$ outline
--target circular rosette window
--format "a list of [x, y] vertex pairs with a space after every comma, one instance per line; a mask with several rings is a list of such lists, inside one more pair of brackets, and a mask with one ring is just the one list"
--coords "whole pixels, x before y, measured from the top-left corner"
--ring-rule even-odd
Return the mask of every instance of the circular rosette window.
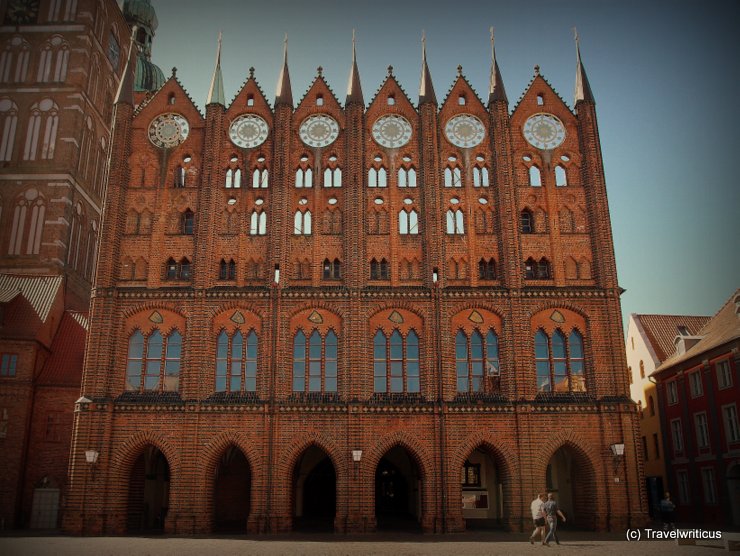
[[302, 141], [307, 145], [311, 147], [319, 148], [327, 146], [331, 144], [337, 139], [339, 132], [339, 123], [331, 117], [326, 115], [313, 115], [304, 120], [299, 129], [299, 135]]
[[558, 118], [550, 114], [540, 113], [532, 116], [527, 119], [523, 128], [523, 134], [528, 143], [537, 148], [543, 150], [551, 150], [561, 145], [565, 138], [566, 134], [564, 125]]
[[188, 137], [189, 131], [189, 123], [182, 115], [174, 113], [163, 114], [154, 119], [149, 126], [148, 132], [149, 140], [156, 146], [160, 148], [172, 148], [177, 146], [183, 142]]
[[410, 140], [412, 133], [412, 129], [411, 125], [403, 116], [389, 115], [378, 118], [372, 126], [372, 135], [375, 141], [380, 145], [387, 148], [397, 148], [406, 145]]
[[483, 124], [477, 117], [467, 114], [461, 114], [450, 119], [445, 126], [445, 134], [447, 138], [453, 145], [463, 148], [470, 148], [479, 145], [483, 140], [485, 136], [485, 128]]
[[255, 115], [243, 115], [235, 119], [231, 124], [229, 128], [229, 136], [232, 142], [236, 145], [243, 148], [253, 148], [259, 146], [267, 139], [269, 131], [267, 122], [259, 116]]

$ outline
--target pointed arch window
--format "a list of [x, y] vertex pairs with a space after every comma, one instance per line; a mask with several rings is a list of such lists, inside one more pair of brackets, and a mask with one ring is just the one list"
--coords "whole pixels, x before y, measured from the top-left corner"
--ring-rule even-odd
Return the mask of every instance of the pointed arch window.
[[401, 167], [398, 172], [398, 187], [403, 188], [408, 187], [410, 188], [417, 187], [417, 177], [416, 170], [412, 167], [407, 168]]
[[154, 392], [179, 391], [179, 382], [182, 352], [182, 337], [177, 329], [173, 330], [168, 336], [164, 337], [159, 329], [155, 329], [146, 337], [138, 330], [130, 336], [127, 361], [126, 382], [126, 390], [136, 392], [154, 391]]
[[419, 339], [414, 330], [410, 330], [405, 339], [401, 334], [398, 329], [394, 329], [388, 338], [380, 329], [376, 333], [374, 339], [374, 392], [382, 394], [393, 393], [420, 393]]
[[184, 188], [186, 185], [186, 169], [181, 165], [176, 165], [174, 172], [174, 181], [173, 186], [176, 188]]
[[256, 189], [257, 188], [268, 188], [269, 182], [269, 173], [267, 168], [255, 168], [253, 172], [252, 178], [252, 187]]
[[180, 261], [176, 261], [171, 256], [166, 263], [165, 276], [165, 280], [189, 280], [191, 277], [191, 263], [187, 257], [183, 257]]
[[555, 176], [556, 186], [560, 187], [568, 185], [567, 180], [567, 175], [566, 171], [564, 167], [560, 165], [555, 165]]
[[250, 216], [250, 235], [266, 235], [266, 212], [262, 211], [254, 210]]
[[389, 280], [389, 265], [386, 259], [382, 258], [379, 262], [377, 259], [373, 258], [370, 264], [370, 280]]
[[550, 264], [546, 257], [543, 257], [538, 261], [536, 261], [531, 257], [526, 260], [524, 265], [525, 275], [525, 279], [551, 279]]
[[8, 41], [4, 49], [0, 55], [0, 83], [21, 83], [26, 80], [29, 62], [30, 52], [30, 45], [26, 40], [19, 36], [15, 36]]
[[41, 143], [40, 159], [52, 159], [54, 155], [58, 124], [58, 107], [52, 100], [47, 98], [40, 101], [31, 107], [23, 159], [26, 160], [36, 160], [39, 155], [39, 143]]
[[36, 190], [32, 188], [25, 191], [24, 195], [17, 202], [14, 210], [8, 254], [12, 255], [33, 254], [39, 254], [45, 219], [45, 212], [46, 206], [44, 198]]
[[413, 209], [407, 210], [401, 210], [399, 213], [399, 233], [402, 235], [418, 235], [419, 233], [418, 213]]
[[387, 187], [387, 170], [383, 166], [377, 167], [379, 168], [371, 167], [368, 171], [368, 187], [379, 188], [383, 188]]
[[496, 280], [496, 267], [495, 260], [492, 258], [487, 260], [483, 259], [479, 260], [479, 280]]
[[60, 35], [55, 35], [44, 44], [39, 61], [39, 66], [37, 78], [38, 82], [62, 82], [66, 80], [69, 60], [69, 46]]
[[306, 168], [299, 167], [296, 171], [295, 188], [311, 188], [313, 185], [313, 173], [311, 167], [304, 167]]
[[294, 216], [294, 235], [311, 235], [312, 231], [312, 221], [311, 212], [308, 210], [305, 211], [297, 210]]
[[550, 337], [541, 328], [535, 333], [535, 356], [538, 392], [554, 393], [585, 392], [586, 388], [584, 372], [584, 360], [583, 339], [579, 331], [574, 329], [567, 338], [560, 328], [556, 328]]
[[332, 168], [326, 168], [324, 171], [324, 181], [323, 186], [326, 188], [338, 188], [342, 186], [342, 171], [340, 167], [336, 167]]
[[13, 101], [8, 98], [0, 99], [0, 161], [10, 161], [12, 158], [15, 140], [17, 124], [18, 107]]
[[446, 225], [447, 234], [454, 235], [462, 235], [465, 233], [464, 228], [464, 215], [462, 209], [449, 209], [446, 214], [447, 227]]
[[300, 393], [322, 392], [327, 393], [337, 393], [338, 361], [338, 339], [335, 331], [329, 330], [323, 338], [318, 330], [314, 329], [308, 339], [302, 330], [298, 330], [294, 336], [293, 351], [293, 392]]
[[339, 280], [342, 278], [341, 267], [341, 262], [336, 257], [333, 261], [328, 259], [324, 260], [322, 267], [322, 276], [324, 280]]
[[535, 227], [534, 216], [531, 210], [527, 209], [523, 209], [520, 215], [520, 228], [522, 234], [530, 234], [534, 233]]
[[217, 339], [216, 367], [215, 372], [215, 391], [236, 393], [241, 392], [256, 392], [258, 337], [254, 330], [250, 330], [245, 339], [241, 330], [236, 330], [230, 337], [226, 331], [221, 331]]
[[462, 179], [461, 170], [459, 166], [449, 167], [445, 168], [444, 175], [444, 187], [462, 187]]
[[234, 280], [236, 277], [236, 265], [233, 259], [231, 259], [227, 262], [225, 259], [221, 259], [219, 266], [219, 280]]
[[180, 233], [184, 235], [193, 235], [194, 231], [194, 213], [190, 209], [186, 209], [181, 215], [180, 222]]
[[241, 188], [241, 181], [242, 173], [240, 168], [227, 168], [225, 176], [225, 188], [229, 189], [234, 188]]
[[473, 170], [473, 183], [474, 187], [489, 187], [489, 172], [487, 167], [483, 166], [476, 166]]
[[528, 170], [529, 174], [529, 185], [535, 187], [541, 187], [541, 173], [539, 168], [535, 165], [531, 165]]
[[489, 329], [486, 333], [485, 342], [481, 332], [475, 328], [469, 336], [462, 330], [457, 331], [455, 343], [457, 387], [458, 393], [475, 393], [484, 391], [489, 379], [500, 377], [499, 356], [499, 346], [498, 337], [494, 329]]

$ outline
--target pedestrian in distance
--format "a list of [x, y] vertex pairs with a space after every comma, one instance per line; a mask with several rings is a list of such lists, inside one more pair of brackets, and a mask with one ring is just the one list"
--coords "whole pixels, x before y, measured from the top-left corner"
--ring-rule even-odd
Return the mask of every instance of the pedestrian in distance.
[[534, 530], [530, 537], [530, 543], [533, 545], [538, 535], [544, 544], [545, 532], [545, 520], [544, 505], [546, 498], [544, 493], [538, 493], [531, 504], [531, 509], [534, 526]]
[[549, 530], [543, 542], [544, 546], [549, 546], [550, 539], [554, 539], [558, 546], [560, 543], [556, 533], [558, 517], [564, 522], [567, 520], [559, 508], [555, 499], [554, 493], [550, 492], [547, 496], [547, 502], [544, 503], [543, 508], [546, 518], [546, 520]]

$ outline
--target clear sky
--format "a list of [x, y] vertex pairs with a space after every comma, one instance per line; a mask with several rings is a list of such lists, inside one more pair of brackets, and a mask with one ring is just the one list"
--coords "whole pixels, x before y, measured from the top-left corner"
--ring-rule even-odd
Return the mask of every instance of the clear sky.
[[160, 21], [153, 45], [153, 59], [168, 76], [173, 65], [178, 67], [178, 77], [199, 107], [203, 109], [213, 69], [218, 32], [223, 31], [222, 65], [227, 101], [235, 97], [251, 66], [266, 96], [272, 102], [281, 61], [284, 33], [289, 35], [289, 65], [295, 103], [305, 94], [320, 64], [330, 86], [343, 104], [350, 65], [352, 28], [356, 28], [358, 61], [366, 104], [373, 98], [391, 63], [400, 83], [415, 104], [418, 98], [422, 30], [426, 30], [428, 62], [440, 103], [456, 77], [458, 64], [479, 95], [485, 99], [490, 62], [489, 25], [495, 28], [497, 57], [512, 110], [532, 77], [534, 64], [571, 108], [573, 104], [575, 57], [572, 28], [579, 28], [582, 58], [596, 100], [620, 284], [627, 292], [621, 297], [625, 326], [629, 313], [714, 314], [740, 283], [740, 176], [733, 162], [740, 154], [740, 38], [740, 2], [736, 0], [673, 1], [537, 0], [393, 0], [366, 1], [299, 0], [152, 0]]

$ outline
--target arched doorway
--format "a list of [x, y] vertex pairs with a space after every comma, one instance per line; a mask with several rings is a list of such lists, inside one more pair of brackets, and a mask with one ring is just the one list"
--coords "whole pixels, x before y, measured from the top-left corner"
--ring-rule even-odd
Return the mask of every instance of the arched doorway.
[[164, 525], [169, 504], [170, 468], [164, 454], [155, 446], [147, 445], [132, 467], [129, 484], [127, 519], [127, 531], [132, 532], [155, 532], [164, 530]]
[[215, 531], [241, 532], [246, 531], [247, 521], [250, 509], [251, 479], [251, 473], [249, 464], [242, 451], [234, 446], [229, 446], [224, 452], [215, 470], [214, 487], [214, 506], [213, 513]]
[[585, 455], [569, 446], [563, 446], [556, 451], [551, 458], [546, 469], [546, 485], [548, 492], [553, 492], [560, 508], [566, 516], [569, 524], [580, 528], [593, 529], [596, 525], [595, 509], [592, 504], [596, 499], [596, 495], [593, 470]]
[[497, 464], [497, 458], [481, 446], [471, 452], [463, 463], [461, 470], [461, 488], [463, 517], [466, 521], [466, 529], [478, 529], [493, 528], [501, 526], [504, 520], [504, 479], [501, 467]]
[[336, 511], [336, 473], [332, 461], [324, 451], [316, 446], [311, 446], [303, 454], [297, 463], [294, 472], [294, 529], [300, 529], [316, 531], [333, 531]]
[[729, 497], [732, 514], [731, 519], [731, 525], [734, 527], [740, 527], [740, 463], [736, 463], [728, 468], [727, 475], [727, 490]]
[[379, 461], [375, 475], [375, 504], [377, 524], [379, 529], [411, 529], [416, 530], [420, 529], [422, 501], [422, 481], [418, 466], [407, 450], [400, 446], [396, 446], [387, 452]]

